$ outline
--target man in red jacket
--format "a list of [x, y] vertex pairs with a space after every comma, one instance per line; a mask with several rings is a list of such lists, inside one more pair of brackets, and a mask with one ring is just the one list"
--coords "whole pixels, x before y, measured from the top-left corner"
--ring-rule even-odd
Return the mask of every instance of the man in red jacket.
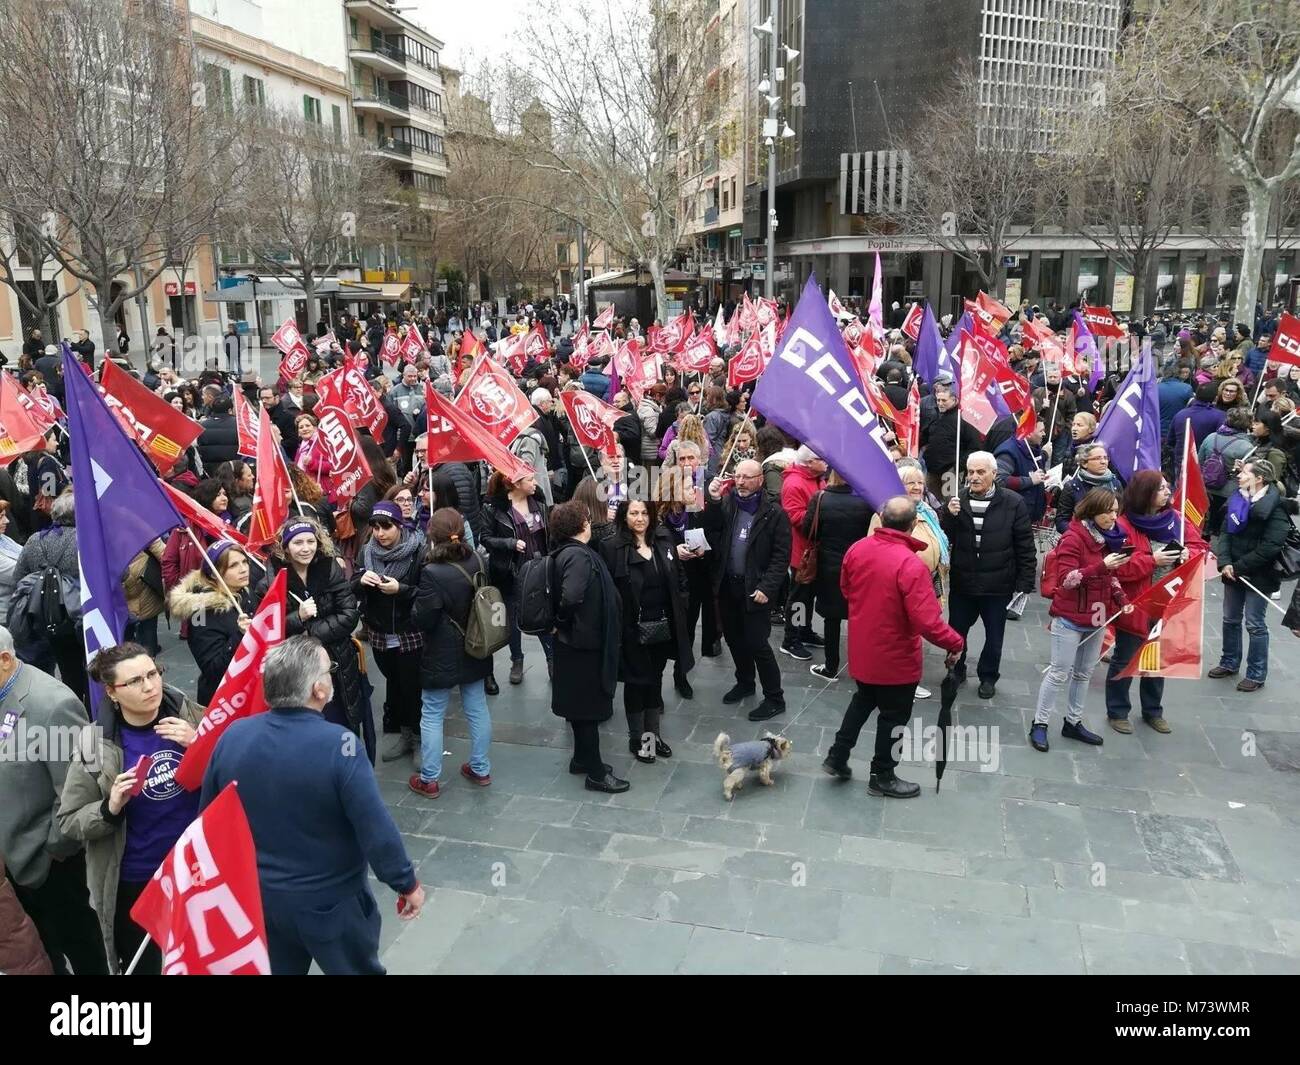
[[945, 663], [950, 669], [963, 649], [963, 637], [943, 620], [929, 570], [917, 555], [926, 545], [909, 535], [917, 520], [915, 504], [907, 496], [889, 499], [880, 513], [882, 528], [872, 537], [857, 541], [844, 556], [840, 584], [848, 609], [848, 666], [858, 687], [822, 768], [828, 773], [846, 781], [852, 776], [847, 760], [872, 709], [880, 709], [868, 787], [871, 795], [894, 798], [912, 798], [920, 793], [920, 785], [897, 778], [893, 750], [897, 734], [910, 720], [915, 692], [922, 673], [922, 637], [949, 652]]

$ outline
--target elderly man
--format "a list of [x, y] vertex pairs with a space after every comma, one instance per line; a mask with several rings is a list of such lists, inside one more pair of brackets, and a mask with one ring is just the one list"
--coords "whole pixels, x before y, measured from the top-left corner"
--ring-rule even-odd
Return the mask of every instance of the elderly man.
[[[811, 543], [803, 532], [805, 518], [809, 507], [823, 487], [828, 468], [826, 463], [805, 444], [797, 449], [795, 461], [782, 472], [781, 504], [791, 524], [791, 565], [797, 566]], [[785, 605], [785, 630], [780, 652], [800, 661], [808, 661], [812, 656], [807, 647], [824, 647], [824, 640], [814, 632], [811, 625], [814, 583], [798, 584], [793, 569], [790, 574], [789, 590]]]
[[958, 402], [951, 385], [936, 380], [933, 390], [933, 396], [939, 413], [936, 419], [922, 427], [920, 442], [928, 472], [927, 484], [932, 494], [941, 499], [953, 495], [959, 486], [951, 481], [957, 459], [958, 435], [960, 431], [960, 451], [962, 455], [969, 455], [981, 446], [981, 435], [975, 427], [959, 417]]
[[83, 845], [60, 831], [56, 816], [74, 742], [87, 723], [84, 707], [74, 692], [44, 671], [18, 660], [10, 631], [0, 626], [0, 852], [20, 903], [34, 925], [56, 974], [67, 975], [69, 967], [77, 975], [108, 975], [102, 932], [90, 902]]
[[[1036, 554], [1029, 512], [1021, 495], [996, 485], [997, 465], [993, 455], [979, 450], [967, 456], [968, 489], [951, 498], [940, 519], [950, 543], [951, 575], [949, 622], [964, 640], [976, 620], [983, 621], [985, 641], [978, 663], [979, 698], [993, 699], [1000, 674], [1000, 663], [1008, 606], [1016, 592], [1033, 592], [1035, 584]], [[959, 684], [966, 680], [966, 650], [953, 668]]]
[[906, 495], [889, 499], [881, 510], [881, 527], [874, 535], [857, 541], [844, 556], [839, 583], [847, 604], [849, 671], [858, 686], [822, 767], [826, 772], [845, 781], [852, 776], [847, 760], [872, 710], [880, 708], [868, 786], [869, 794], [890, 798], [911, 798], [920, 793], [919, 785], [897, 778], [894, 751], [898, 733], [910, 720], [916, 689], [922, 673], [922, 637], [949, 652], [946, 663], [951, 668], [965, 644], [960, 634], [944, 622], [928, 568], [918, 555], [927, 545], [910, 535], [918, 519], [916, 505]]
[[270, 711], [234, 722], [219, 739], [204, 776], [201, 804], [205, 809], [231, 781], [236, 781], [255, 843], [272, 973], [306, 975], [313, 959], [326, 974], [384, 974], [378, 955], [381, 918], [366, 876], [367, 866], [399, 896], [402, 919], [417, 917], [425, 899], [398, 830], [380, 794], [364, 749], [349, 731], [322, 718], [321, 711], [333, 696], [332, 664], [323, 646], [314, 637], [296, 636], [269, 649], [263, 665], [263, 689]]
[[779, 596], [789, 563], [791, 539], [790, 522], [783, 509], [771, 503], [763, 489], [762, 467], [755, 460], [745, 460], [736, 465], [734, 490], [723, 496], [723, 482], [717, 477], [710, 484], [704, 520], [705, 535], [714, 554], [713, 587], [718, 599], [723, 632], [735, 664], [736, 683], [723, 697], [724, 704], [737, 704], [755, 692], [755, 670], [763, 686], [763, 701], [747, 715], [751, 721], [764, 721], [786, 711], [780, 673], [770, 642], [772, 606]]

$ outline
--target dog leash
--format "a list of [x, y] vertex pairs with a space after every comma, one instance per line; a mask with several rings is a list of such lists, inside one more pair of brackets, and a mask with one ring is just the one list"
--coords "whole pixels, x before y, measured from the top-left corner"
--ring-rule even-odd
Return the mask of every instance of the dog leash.
[[826, 681], [822, 688], [809, 697], [802, 706], [781, 731], [775, 734], [778, 737], [784, 736], [788, 729], [792, 727], [801, 715], [810, 706], [812, 702], [819, 698], [828, 691], [830, 686], [838, 680], [845, 667], [843, 663], [833, 677]]

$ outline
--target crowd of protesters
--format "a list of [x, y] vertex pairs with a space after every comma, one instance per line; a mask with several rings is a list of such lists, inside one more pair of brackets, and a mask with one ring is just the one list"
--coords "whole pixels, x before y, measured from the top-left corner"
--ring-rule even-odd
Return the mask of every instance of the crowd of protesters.
[[[79, 572], [66, 434], [51, 429], [48, 447], [0, 468], [0, 594], [9, 628], [0, 630], [0, 714], [22, 704], [49, 721], [85, 723], [90, 681], [107, 693], [98, 719], [106, 741], [94, 764], [78, 755], [40, 775], [0, 763], [0, 859], [56, 971], [122, 971], [143, 937], [125, 915], [160, 859], [200, 807], [200, 798], [149, 778], [159, 803], [140, 802], [132, 765], [183, 754], [271, 582], [286, 572], [287, 632], [268, 720], [218, 743], [203, 801], [222, 780], [281, 773], [314, 804], [337, 793], [355, 814], [376, 817], [375, 835], [321, 857], [338, 875], [313, 901], [347, 908], [341, 937], [303, 930], [291, 893], [312, 862], [303, 834], [329, 821], [275, 808], [271, 791], [248, 800], [259, 848], [283, 845], [285, 858], [262, 883], [279, 966], [298, 972], [312, 957], [332, 971], [377, 971], [375, 902], [354, 868], [363, 859], [418, 912], [423, 897], [390, 821], [381, 821], [370, 763], [410, 760], [409, 789], [432, 801], [448, 786], [442, 770], [445, 718], [457, 706], [470, 738], [460, 777], [473, 788], [492, 785], [492, 701], [526, 680], [525, 641], [541, 644], [551, 707], [573, 732], [569, 771], [591, 792], [620, 793], [633, 786], [602, 755], [600, 724], [612, 718], [620, 684], [629, 755], [647, 767], [669, 758], [691, 728], [676, 708], [696, 698], [690, 677], [699, 659], [729, 655], [735, 681], [721, 699], [758, 723], [787, 715], [783, 659], [805, 663], [825, 691], [847, 672], [857, 688], [823, 768], [847, 780], [850, 753], [872, 709], [881, 710], [868, 790], [883, 797], [910, 798], [919, 787], [897, 776], [891, 734], [931, 692], [920, 686], [922, 638], [941, 646], [958, 685], [974, 669], [979, 699], [996, 699], [1006, 632], [1038, 590], [1050, 598], [1051, 649], [1028, 739], [1046, 752], [1051, 714], [1065, 691], [1063, 738], [1101, 745], [1084, 718], [1088, 679], [1106, 655], [1105, 712], [1114, 733], [1131, 734], [1131, 680], [1120, 677], [1150, 628], [1133, 599], [1195, 552], [1213, 548], [1224, 583], [1223, 648], [1210, 678], [1236, 677], [1244, 694], [1263, 688], [1268, 673], [1268, 600], [1284, 589], [1275, 565], [1291, 533], [1300, 461], [1300, 371], [1268, 360], [1276, 319], [1262, 313], [1252, 327], [1158, 317], [1130, 327], [1150, 338], [1159, 360], [1164, 466], [1120, 480], [1095, 434], [1122, 374], [1090, 383], [1042, 363], [1024, 326], [1040, 309], [1023, 305], [1002, 328], [1011, 366], [1032, 385], [1039, 428], [1022, 440], [998, 422], [984, 435], [961, 415], [952, 378], [921, 382], [919, 455], [889, 436], [904, 493], [876, 511], [817, 453], [748, 408], [753, 386], [729, 387], [725, 347], [705, 373], [669, 367], [637, 397], [618, 383], [606, 356], [571, 365], [573, 307], [545, 303], [499, 325], [484, 309], [339, 318], [300, 376], [267, 384], [250, 373], [238, 333], [225, 338], [225, 362], [183, 379], [158, 341], [144, 369], [115, 353], [147, 387], [201, 424], [202, 434], [163, 477], [235, 531], [248, 528], [258, 472], [240, 449], [232, 393], [267, 411], [290, 478], [289, 513], [263, 560], [230, 538], [184, 528], [148, 547], [122, 578], [131, 616], [127, 642], [85, 663], [79, 620], [47, 625], [51, 603], [71, 603]], [[471, 329], [478, 343], [539, 329], [550, 347], [511, 371], [537, 417], [509, 446], [528, 472], [511, 477], [480, 462], [428, 463], [425, 385], [453, 397], [473, 368]], [[346, 356], [358, 356], [388, 423], [378, 439], [359, 434], [372, 478], [353, 498], [332, 498], [316, 415], [316, 383]], [[1191, 437], [1212, 501], [1203, 530], [1170, 517], [1184, 434]], [[590, 392], [617, 408], [613, 450], [587, 448], [565, 416], [564, 391]], [[907, 407], [914, 351], [895, 304], [878, 381], [896, 407]], [[490, 586], [504, 610], [503, 671], [469, 638], [480, 590]], [[199, 677], [192, 693], [168, 686], [157, 663], [160, 620], [186, 643]], [[45, 351], [19, 378], [33, 398], [62, 400], [61, 365]], [[389, 332], [419, 331], [428, 354], [396, 370], [378, 354]], [[1161, 735], [1171, 732], [1159, 677], [1139, 680], [1141, 720]], [[354, 736], [370, 756], [355, 773], [337, 770], [328, 747], [339, 734]], [[542, 629], [530, 623], [533, 564], [546, 567], [550, 620]], [[383, 707], [371, 708], [369, 668], [385, 676]], [[614, 320], [614, 339], [642, 334], [633, 318]], [[1053, 587], [1040, 582], [1045, 548], [1054, 547]], [[1283, 624], [1300, 636], [1300, 607], [1294, 601]], [[142, 954], [144, 971], [159, 971], [161, 957], [154, 947]], [[1041, 315], [1063, 332], [1062, 308]], [[665, 700], [669, 662], [677, 700]]]

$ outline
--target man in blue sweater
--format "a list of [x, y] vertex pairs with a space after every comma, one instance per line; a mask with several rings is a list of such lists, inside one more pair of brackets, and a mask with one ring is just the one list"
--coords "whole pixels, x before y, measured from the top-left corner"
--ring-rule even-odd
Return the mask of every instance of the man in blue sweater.
[[200, 806], [206, 808], [230, 781], [237, 781], [255, 844], [272, 973], [305, 975], [314, 959], [325, 974], [385, 974], [377, 955], [381, 922], [378, 907], [367, 883], [366, 865], [399, 896], [401, 918], [409, 920], [419, 915], [425, 898], [397, 828], [381, 798], [363, 746], [352, 733], [323, 719], [320, 712], [333, 696], [330, 659], [319, 640], [299, 635], [268, 650], [262, 680], [269, 711], [233, 723], [217, 743], [204, 777]]

